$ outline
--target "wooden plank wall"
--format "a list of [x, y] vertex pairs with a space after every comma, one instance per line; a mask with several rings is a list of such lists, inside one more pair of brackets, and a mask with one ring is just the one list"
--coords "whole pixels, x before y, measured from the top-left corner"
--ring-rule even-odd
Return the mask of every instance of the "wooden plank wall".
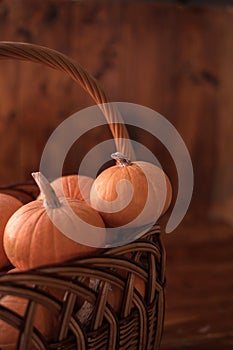
[[[0, 5], [0, 40], [13, 41], [26, 41], [50, 47], [61, 51], [76, 60], [98, 79], [112, 100], [130, 102], [144, 105], [159, 112], [172, 122], [183, 138], [190, 152], [194, 166], [195, 182], [194, 194], [190, 212], [196, 217], [213, 215], [231, 221], [233, 203], [232, 183], [233, 171], [232, 167], [233, 87], [233, 9], [229, 7], [216, 8], [203, 6], [193, 7], [159, 4], [145, 1], [77, 1], [1, 0]], [[0, 61], [0, 136], [1, 142], [0, 163], [0, 183], [20, 182], [30, 178], [30, 172], [38, 169], [41, 153], [47, 139], [51, 133], [62, 120], [76, 111], [93, 104], [89, 96], [63, 74], [38, 65], [13, 61]], [[136, 140], [144, 141], [154, 152], [172, 179], [176, 188], [176, 171], [173, 163], [163, 146], [153, 140], [147, 135], [135, 134]], [[73, 163], [79, 161], [89, 147], [84, 139], [78, 149], [71, 151], [71, 167], [67, 166], [66, 172], [73, 171]]]

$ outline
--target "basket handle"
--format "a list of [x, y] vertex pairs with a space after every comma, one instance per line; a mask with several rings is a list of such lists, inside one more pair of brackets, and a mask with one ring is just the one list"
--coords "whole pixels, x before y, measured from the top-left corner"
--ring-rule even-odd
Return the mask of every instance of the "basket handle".
[[115, 142], [117, 151], [121, 152], [130, 159], [134, 159], [134, 154], [131, 142], [129, 138], [128, 132], [121, 115], [117, 109], [113, 104], [109, 103], [109, 99], [100, 86], [96, 79], [79, 64], [73, 61], [63, 54], [55, 50], [45, 47], [30, 43], [12, 42], [0, 41], [0, 59], [6, 59], [8, 58], [39, 63], [41, 63], [49, 67], [66, 73], [86, 91], [87, 91], [94, 101], [98, 104], [104, 115], [108, 123]]

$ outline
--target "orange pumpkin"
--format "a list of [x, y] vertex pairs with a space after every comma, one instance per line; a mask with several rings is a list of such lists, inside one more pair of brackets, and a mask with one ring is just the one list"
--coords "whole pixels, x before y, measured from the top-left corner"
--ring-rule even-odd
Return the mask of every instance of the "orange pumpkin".
[[[49, 183], [41, 173], [34, 173], [33, 175], [40, 188], [42, 194], [43, 200], [35, 200], [23, 206], [12, 215], [5, 228], [4, 237], [4, 248], [9, 259], [14, 266], [23, 269], [27, 269], [44, 265], [62, 262], [66, 260], [94, 253], [100, 249], [97, 247], [105, 245], [105, 226], [103, 220], [97, 212], [84, 202], [75, 199], [67, 198], [58, 198]], [[70, 215], [70, 209], [83, 221], [94, 227], [101, 227], [103, 234], [98, 237], [98, 233], [94, 238], [96, 245], [90, 246], [79, 243], [76, 239], [70, 238], [62, 232], [73, 230], [76, 235], [81, 234], [85, 235], [88, 233], [80, 232], [80, 228]], [[57, 221], [63, 227], [62, 231], [57, 227]]]
[[[34, 325], [48, 341], [55, 335], [57, 320], [55, 316], [51, 311], [39, 304], [37, 304], [36, 310], [34, 318]], [[4, 321], [0, 319], [0, 349], [9, 350], [15, 350], [17, 347], [17, 342], [19, 334], [18, 330]], [[29, 302], [25, 299], [14, 296], [6, 295], [8, 296], [3, 296], [0, 300], [0, 305], [1, 305], [13, 311], [19, 315], [23, 316], [26, 310], [27, 302]], [[31, 345], [30, 349], [36, 348]]]
[[7, 257], [3, 247], [3, 236], [5, 227], [7, 223], [7, 222], [14, 212], [23, 205], [21, 202], [14, 197], [7, 194], [0, 193], [0, 270], [10, 265], [10, 262]]
[[[90, 198], [90, 191], [94, 180], [90, 177], [82, 175], [70, 174], [72, 175], [61, 176], [63, 177], [58, 178], [51, 182], [51, 185], [59, 198], [63, 196], [67, 197], [74, 198], [85, 201], [89, 204]], [[40, 196], [37, 198], [40, 199]]]
[[128, 224], [129, 227], [141, 226], [155, 222], [168, 208], [170, 204], [172, 196], [172, 188], [169, 179], [162, 169], [151, 163], [142, 161], [132, 162], [128, 160], [125, 156], [117, 152], [111, 156], [116, 160], [116, 165], [106, 169], [96, 178], [92, 187], [90, 195], [91, 205], [99, 211], [105, 222], [110, 227], [116, 227]]

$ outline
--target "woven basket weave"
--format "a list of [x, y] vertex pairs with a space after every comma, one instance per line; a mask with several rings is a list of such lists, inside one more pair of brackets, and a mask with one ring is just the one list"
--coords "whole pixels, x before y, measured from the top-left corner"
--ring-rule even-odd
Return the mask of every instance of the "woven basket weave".
[[[160, 236], [160, 227], [156, 225], [141, 238], [124, 246], [103, 250], [96, 255], [71, 260], [64, 263], [11, 274], [1, 273], [0, 278], [0, 296], [13, 295], [27, 299], [25, 314], [21, 316], [0, 305], [0, 319], [19, 330], [17, 349], [21, 350], [32, 349], [82, 350], [91, 349], [95, 350], [136, 349], [144, 350], [159, 349], [163, 329], [164, 315], [165, 252]], [[116, 149], [129, 156], [133, 153], [129, 142], [121, 140], [128, 138], [128, 133], [118, 112], [112, 109], [111, 105], [105, 105], [108, 99], [94, 78], [81, 67], [59, 52], [40, 46], [22, 43], [0, 42], [0, 59], [7, 58], [37, 62], [65, 72], [77, 82], [88, 92], [103, 111], [116, 142]], [[56, 316], [57, 324], [54, 337], [48, 342], [34, 325], [35, 307], [39, 304], [47, 308]], [[14, 185], [0, 188], [0, 192], [11, 194], [26, 203], [36, 198], [38, 191], [37, 187], [32, 183]], [[120, 310], [117, 314], [107, 301], [110, 286], [118, 287], [121, 291]], [[91, 311], [84, 323], [80, 321], [80, 315], [76, 308], [76, 300], [83, 298]], [[134, 286], [135, 275], [145, 282], [145, 297], [141, 295]], [[59, 292], [64, 291], [64, 296], [62, 300], [47, 292], [48, 287]], [[85, 281], [88, 277], [93, 283], [88, 285]]]

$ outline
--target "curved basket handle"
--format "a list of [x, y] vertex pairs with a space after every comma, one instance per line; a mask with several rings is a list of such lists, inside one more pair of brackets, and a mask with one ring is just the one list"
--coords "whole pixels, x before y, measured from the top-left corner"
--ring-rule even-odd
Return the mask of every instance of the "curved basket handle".
[[65, 55], [55, 50], [34, 44], [15, 42], [4, 42], [0, 42], [0, 59], [6, 59], [8, 58], [26, 61], [31, 61], [37, 63], [41, 63], [49, 67], [66, 73], [85, 90], [86, 90], [96, 103], [99, 104], [102, 111], [108, 123], [114, 139], [115, 141], [117, 151], [118, 151], [124, 154], [130, 159], [132, 159], [134, 154], [127, 130], [124, 124], [124, 122], [118, 110], [111, 105], [108, 98], [94, 77], [84, 69], [81, 65], [76, 62], [74, 62]]

